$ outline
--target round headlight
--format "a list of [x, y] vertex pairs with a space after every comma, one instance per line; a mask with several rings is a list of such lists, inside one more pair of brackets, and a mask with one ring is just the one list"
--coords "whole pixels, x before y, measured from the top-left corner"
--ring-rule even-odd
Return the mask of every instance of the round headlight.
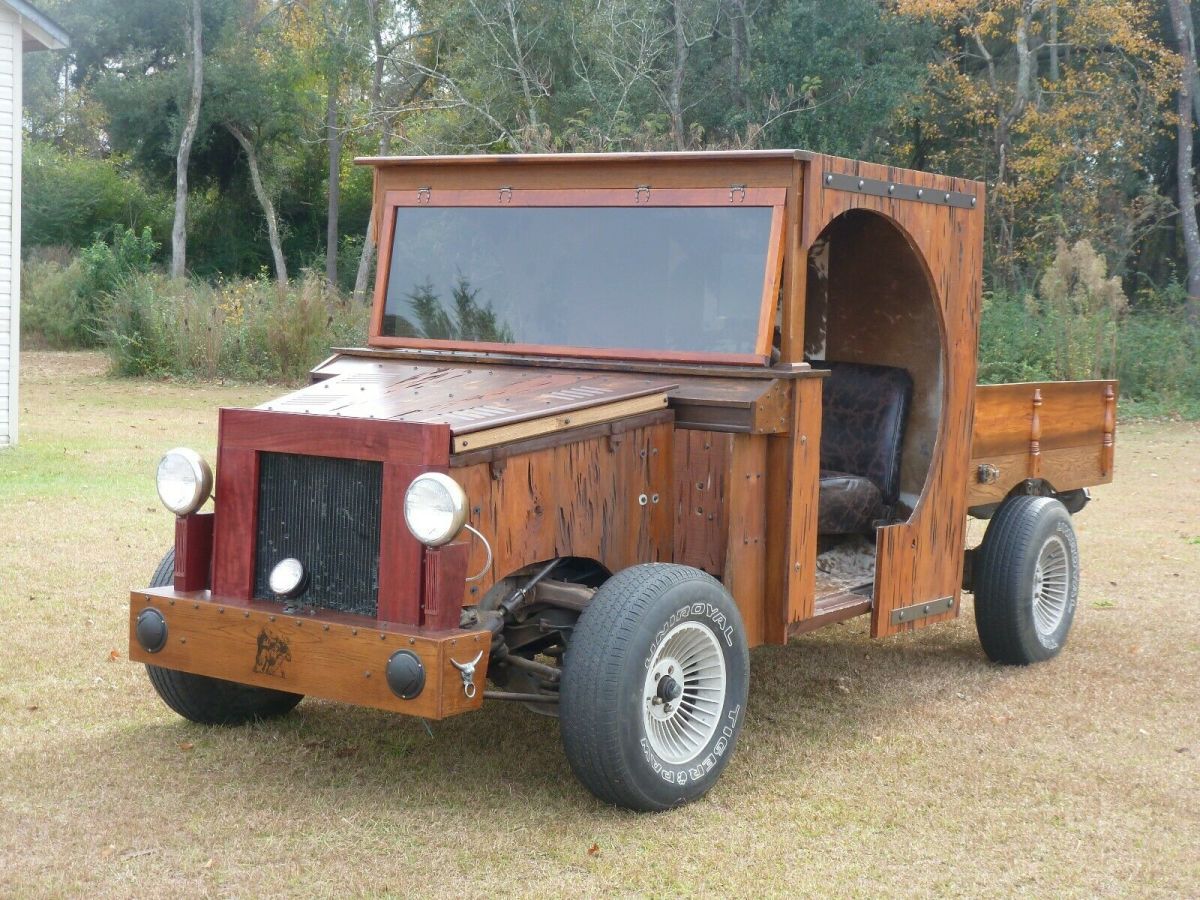
[[194, 451], [187, 448], [176, 448], [167, 452], [159, 462], [156, 481], [159, 497], [166, 508], [179, 516], [189, 515], [201, 507], [211, 494], [213, 481], [211, 470], [206, 462]]
[[443, 473], [427, 473], [416, 477], [405, 494], [404, 509], [406, 524], [413, 535], [427, 546], [437, 546], [447, 543], [457, 535], [465, 523], [467, 514], [467, 504], [465, 492], [453, 479]]

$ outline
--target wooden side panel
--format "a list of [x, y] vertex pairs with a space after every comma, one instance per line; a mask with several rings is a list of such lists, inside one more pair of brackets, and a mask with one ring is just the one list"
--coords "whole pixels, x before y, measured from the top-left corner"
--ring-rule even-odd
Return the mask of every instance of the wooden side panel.
[[[488, 574], [466, 588], [464, 604], [476, 603], [496, 580], [534, 563], [566, 554], [596, 559], [614, 572], [637, 563], [672, 559], [674, 519], [673, 427], [670, 421], [614, 435], [603, 436], [513, 456], [491, 463], [479, 463], [451, 470], [451, 475], [464, 487], [470, 506], [470, 523], [490, 539], [495, 558]], [[475, 539], [468, 571], [477, 573], [486, 562], [485, 548]]]
[[674, 432], [675, 507], [674, 562], [700, 569], [718, 578], [723, 575], [728, 541], [728, 505], [725, 501], [733, 441], [733, 435], [707, 431], [680, 429]]
[[[941, 409], [928, 477], [914, 513], [906, 523], [879, 529], [872, 634], [882, 636], [914, 628], [916, 624], [890, 625], [890, 613], [894, 608], [948, 596], [956, 598], [953, 611], [921, 621], [922, 625], [957, 615], [967, 511], [966, 482], [970, 458], [982, 276], [983, 188], [979, 183], [817, 155], [806, 168], [802, 246], [805, 254], [831, 220], [856, 208], [881, 214], [898, 227], [921, 258], [932, 284], [940, 321], [943, 352]], [[827, 172], [913, 185], [932, 191], [962, 191], [978, 197], [977, 209], [966, 209], [833, 189], [823, 183]]]
[[1096, 381], [1029, 383], [982, 386], [977, 387], [967, 502], [972, 506], [989, 504], [1001, 500], [1018, 484], [1029, 478], [1042, 478], [1061, 491], [1110, 482], [1113, 476], [1111, 459], [1115, 440], [1115, 415], [1116, 381]]
[[[276, 604], [222, 604], [212, 601], [206, 592], [190, 596], [158, 591], [141, 591], [130, 595], [129, 659], [251, 685], [357, 704], [438, 720], [482, 705], [490, 632], [400, 630], [364, 617], [297, 617], [281, 614]], [[417, 654], [426, 672], [426, 687], [412, 700], [399, 699], [386, 684], [385, 669], [389, 657], [401, 648]], [[142, 649], [135, 636], [136, 617], [144, 608], [157, 608], [167, 622], [168, 644], [153, 655]], [[469, 662], [480, 650], [484, 651], [474, 673], [475, 698], [465, 697], [461, 675], [450, 661]]]
[[759, 646], [765, 641], [767, 613], [766, 590], [767, 491], [768, 437], [764, 435], [740, 435], [734, 435], [728, 483], [729, 535], [723, 581], [737, 604], [742, 616], [749, 647]]
[[768, 479], [765, 642], [785, 643], [788, 636], [788, 624], [812, 617], [815, 592], [815, 564], [817, 548], [817, 510], [819, 490], [819, 458], [821, 415], [821, 378], [806, 378], [796, 380], [790, 418], [795, 425], [791, 434], [770, 437], [768, 445]]

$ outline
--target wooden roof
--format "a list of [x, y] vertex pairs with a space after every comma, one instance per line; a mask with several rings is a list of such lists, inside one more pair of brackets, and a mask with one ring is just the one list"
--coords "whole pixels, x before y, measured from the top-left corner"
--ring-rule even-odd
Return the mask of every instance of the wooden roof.
[[613, 163], [713, 161], [717, 160], [746, 161], [763, 159], [778, 160], [809, 160], [814, 155], [807, 151], [788, 149], [764, 150], [640, 152], [608, 153], [482, 154], [414, 156], [360, 157], [355, 159], [355, 164], [382, 167], [413, 165], [516, 165], [546, 163]]

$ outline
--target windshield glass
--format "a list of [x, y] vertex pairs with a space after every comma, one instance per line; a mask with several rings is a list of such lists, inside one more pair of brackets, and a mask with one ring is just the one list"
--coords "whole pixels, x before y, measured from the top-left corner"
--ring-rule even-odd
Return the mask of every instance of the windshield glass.
[[394, 234], [381, 335], [389, 337], [624, 350], [654, 350], [753, 355], [761, 317], [773, 211], [771, 206], [539, 207], [404, 206], [395, 208]]

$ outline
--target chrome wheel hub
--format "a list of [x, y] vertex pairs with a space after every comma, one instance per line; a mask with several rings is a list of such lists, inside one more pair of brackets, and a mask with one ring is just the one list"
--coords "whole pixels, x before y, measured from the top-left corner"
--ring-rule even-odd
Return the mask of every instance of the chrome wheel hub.
[[1034, 571], [1032, 601], [1034, 625], [1039, 637], [1046, 639], [1052, 637], [1059, 627], [1067, 610], [1071, 586], [1070, 556], [1065, 542], [1057, 535], [1052, 535], [1041, 548]]
[[706, 626], [693, 622], [684, 622], [671, 629], [655, 650], [646, 675], [643, 692], [643, 722], [648, 741], [656, 754], [667, 763], [683, 764], [695, 759], [715, 735], [724, 703], [727, 679], [724, 657], [716, 635]]

